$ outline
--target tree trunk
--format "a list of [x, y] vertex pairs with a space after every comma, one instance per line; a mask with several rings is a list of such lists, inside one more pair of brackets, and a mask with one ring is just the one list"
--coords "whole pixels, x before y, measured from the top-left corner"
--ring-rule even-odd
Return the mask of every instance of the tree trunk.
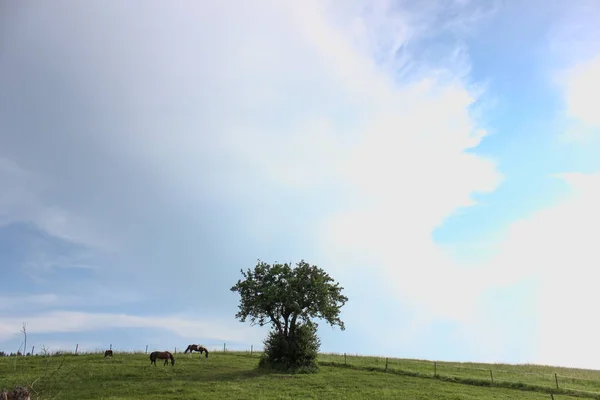
[[294, 336], [295, 334], [296, 322], [298, 315], [299, 314], [295, 314], [292, 319], [290, 325], [289, 334], [290, 336]]
[[283, 335], [283, 328], [280, 321], [274, 317], [273, 313], [269, 313], [269, 317], [270, 317], [272, 322], [276, 325], [278, 332], [281, 335]]
[[284, 315], [285, 326], [284, 324], [284, 335], [287, 337], [291, 335], [291, 329], [289, 324], [289, 320], [290, 314], [289, 312]]

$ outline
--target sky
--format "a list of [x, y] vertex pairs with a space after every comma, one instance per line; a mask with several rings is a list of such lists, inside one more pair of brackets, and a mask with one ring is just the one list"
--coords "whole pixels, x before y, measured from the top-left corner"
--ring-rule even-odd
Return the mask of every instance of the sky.
[[22, 326], [26, 324], [28, 349], [93, 351], [110, 347], [119, 350], [169, 349], [199, 342], [211, 348], [260, 349], [266, 330], [234, 319], [240, 297], [228, 289], [259, 259], [269, 263], [306, 261], [324, 269], [343, 286], [349, 300], [342, 312], [346, 331], [320, 323], [321, 351], [438, 360], [549, 364], [600, 369], [597, 277], [600, 180], [600, 2], [469, 0], [377, 1], [341, 0], [283, 2], [270, 0], [202, 2], [35, 1], [0, 4], [0, 350], [16, 352], [23, 343]]

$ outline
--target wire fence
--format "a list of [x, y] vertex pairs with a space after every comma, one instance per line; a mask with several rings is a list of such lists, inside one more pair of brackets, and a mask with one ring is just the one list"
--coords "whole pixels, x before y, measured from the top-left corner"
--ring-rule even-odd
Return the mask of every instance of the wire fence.
[[[31, 351], [25, 354], [19, 350], [16, 352], [8, 352], [0, 351], [0, 357], [5, 356], [58, 356], [67, 354], [77, 355], [94, 354], [103, 353], [107, 350], [112, 350], [116, 352], [135, 354], [147, 354], [153, 351], [170, 351], [174, 354], [184, 353], [187, 346], [179, 347], [175, 346], [170, 349], [163, 347], [159, 347], [146, 345], [135, 349], [114, 348], [112, 344], [104, 348], [87, 349], [83, 350], [79, 349], [79, 344], [76, 344], [70, 348], [61, 347], [52, 349], [43, 347], [39, 348], [32, 346]], [[201, 345], [211, 352], [230, 352], [241, 353], [246, 352], [250, 354], [262, 353], [262, 347], [255, 348], [255, 345], [247, 345], [220, 343], [214, 343], [205, 344], [195, 343]]]
[[[533, 365], [487, 364], [463, 363], [370, 356], [342, 353], [321, 353], [317, 360], [323, 365], [341, 366], [377, 370], [384, 372], [401, 373], [418, 376], [461, 381], [468, 383], [509, 386], [517, 388], [523, 388], [527, 386], [562, 391], [576, 391], [600, 397], [600, 370], [589, 370]], [[159, 349], [151, 348], [147, 345], [135, 350], [122, 350], [114, 349], [112, 343], [105, 349], [99, 349], [80, 351], [78, 343], [71, 349], [62, 349], [51, 352], [43, 347], [36, 352], [35, 345], [27, 355], [44, 356], [78, 355], [103, 353], [108, 349], [123, 353], [145, 354], [157, 350], [172, 350], [163, 348]], [[214, 343], [203, 344], [210, 352], [225, 353], [246, 354], [251, 357], [260, 355], [264, 349], [260, 346], [220, 343]], [[173, 354], [183, 354], [187, 347], [173, 347]], [[0, 352], [0, 356], [23, 356], [19, 353], [9, 353]]]
[[455, 379], [465, 381], [474, 380], [492, 385], [502, 384], [515, 387], [524, 386], [533, 386], [559, 390], [571, 390], [600, 395], [600, 371], [529, 365], [483, 364], [445, 362], [422, 360], [362, 356], [356, 354], [352, 355], [344, 353], [325, 353], [319, 355], [319, 362], [329, 364], [380, 370], [387, 372], [397, 372], [437, 378]]

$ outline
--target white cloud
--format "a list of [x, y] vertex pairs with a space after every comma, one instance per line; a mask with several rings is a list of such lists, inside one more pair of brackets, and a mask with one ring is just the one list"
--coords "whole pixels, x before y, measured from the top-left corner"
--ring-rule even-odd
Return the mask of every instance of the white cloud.
[[[422, 155], [428, 162], [445, 163], [443, 170], [452, 171], [455, 186], [466, 181], [459, 198], [450, 200], [445, 210], [468, 204], [469, 180], [460, 176], [467, 169], [483, 167], [479, 181], [491, 176], [490, 165], [476, 161], [476, 157], [458, 154], [478, 141], [464, 108], [470, 106], [472, 96], [456, 78], [440, 88], [432, 80], [399, 85], [390, 72], [404, 61], [395, 59], [397, 49], [430, 33], [446, 9], [438, 2], [428, 3], [426, 9], [411, 8], [407, 14], [385, 2], [373, 5], [367, 16], [357, 2], [351, 7], [335, 3], [308, 2], [288, 4], [261, 2], [243, 7], [230, 2], [208, 7], [164, 8], [152, 2], [142, 16], [136, 8], [122, 7], [111, 14], [112, 29], [90, 18], [93, 13], [69, 6], [54, 20], [36, 20], [44, 49], [52, 49], [52, 58], [46, 59], [43, 49], [29, 52], [36, 66], [59, 61], [57, 78], [75, 84], [82, 95], [64, 100], [56, 93], [56, 104], [89, 101], [93, 107], [77, 110], [84, 118], [54, 122], [56, 149], [74, 164], [43, 163], [47, 153], [34, 158], [26, 147], [9, 142], [12, 157], [18, 158], [48, 184], [38, 208], [27, 216], [52, 233], [72, 240], [122, 249], [131, 239], [145, 236], [137, 228], [149, 214], [166, 205], [158, 202], [168, 197], [169, 206], [197, 215], [199, 206], [208, 196], [240, 199], [256, 186], [274, 182], [301, 188], [314, 187], [315, 182], [335, 182], [340, 166], [352, 162], [373, 163], [371, 170], [414, 167], [413, 161]], [[16, 35], [9, 60], [23, 57], [18, 38], [28, 47], [38, 45]], [[398, 146], [393, 164], [383, 165], [377, 152], [394, 149], [391, 140]], [[421, 64], [412, 68], [435, 76], [447, 66]], [[178, 21], [177, 26], [158, 32], [149, 28], [166, 19]], [[455, 21], [472, 20], [473, 11], [458, 9]], [[421, 164], [418, 179], [428, 179], [434, 171]], [[92, 4], [107, 19], [105, 2]], [[355, 148], [366, 145], [371, 153], [352, 154]], [[348, 27], [362, 23], [363, 30], [352, 34]], [[63, 20], [71, 28], [58, 28], [52, 24]], [[352, 38], [364, 39], [365, 46], [356, 46]], [[449, 71], [449, 76], [462, 76], [465, 71]], [[103, 46], [89, 45], [102, 36]], [[27, 126], [21, 128], [25, 137], [32, 128]], [[32, 92], [15, 88], [15, 94]], [[437, 210], [431, 218], [440, 222]], [[44, 101], [40, 113], [50, 106]], [[455, 54], [451, 45], [446, 53]]]
[[600, 134], [600, 116], [597, 110], [597, 105], [600, 101], [600, 55], [577, 65], [568, 70], [561, 79], [565, 92], [565, 99], [568, 115], [572, 120], [571, 124], [565, 135], [568, 139], [580, 141], [588, 139], [593, 135]]
[[[34, 208], [21, 218], [32, 220], [53, 234], [95, 247], [123, 250], [127, 268], [142, 271], [142, 278], [157, 279], [150, 266], [155, 262], [162, 272], [197, 264], [201, 251], [226, 252], [271, 230], [301, 247], [301, 251], [315, 255], [314, 242], [301, 243], [280, 215], [307, 215], [309, 230], [322, 245], [324, 264], [342, 266], [358, 254], [384, 279], [383, 290], [425, 312], [424, 320], [435, 315], [462, 321], [473, 319], [475, 302], [485, 279], [456, 265], [432, 240], [432, 231], [457, 209], [473, 205], [472, 193], [493, 191], [502, 179], [493, 162], [465, 151], [477, 146], [485, 132], [478, 127], [469, 111], [479, 93], [464, 81], [469, 58], [457, 37], [438, 53], [417, 60], [420, 39], [438, 31], [440, 21], [444, 21], [444, 34], [456, 33], [481, 15], [469, 9], [446, 9], [441, 2], [428, 2], [424, 8], [394, 9], [391, 2], [373, 3], [366, 15], [360, 3], [284, 2], [267, 1], [254, 3], [222, 2], [202, 6], [164, 7], [152, 2], [142, 14], [137, 7], [121, 6], [108, 12], [104, 1], [85, 6], [35, 10], [35, 17], [21, 23], [19, 29], [37, 34], [19, 36], [7, 47], [4, 68], [21, 77], [6, 84], [15, 98], [6, 130], [23, 132], [24, 141], [0, 136], [0, 152], [39, 176], [45, 185]], [[103, 326], [155, 326], [155, 322], [140, 317], [58, 313], [34, 318], [64, 331]], [[231, 222], [227, 227], [228, 250], [218, 249], [218, 239], [204, 244], [184, 237], [205, 234]], [[27, 73], [37, 77], [52, 73], [49, 82], [60, 82], [60, 93], [48, 82], [33, 89], [18, 84], [29, 81]], [[189, 335], [202, 327], [177, 319], [178, 335]], [[339, 213], [322, 221], [324, 203], [334, 204]], [[224, 215], [207, 215], [206, 203], [219, 205]], [[339, 280], [351, 279], [353, 272], [340, 269]], [[184, 234], [179, 219], [195, 227]], [[275, 215], [270, 204], [281, 205], [283, 212]], [[37, 131], [53, 131], [51, 142]], [[268, 248], [266, 244], [255, 250], [261, 258]], [[292, 204], [281, 192], [298, 196]], [[211, 330], [232, 336], [223, 329], [215, 325]], [[55, 320], [68, 316], [70, 320], [57, 325]], [[45, 98], [49, 92], [56, 97], [50, 104]], [[38, 120], [44, 129], [29, 125]], [[51, 144], [58, 155], [47, 151]], [[34, 69], [22, 70], [21, 63]]]
[[439, 89], [423, 84], [396, 91], [393, 95], [398, 108], [379, 103], [380, 110], [366, 119], [364, 139], [354, 148], [344, 167], [345, 178], [364, 202], [365, 207], [341, 213], [327, 222], [322, 231], [325, 251], [336, 250], [339, 255], [358, 252], [370, 260], [369, 268], [384, 268], [390, 292], [424, 306], [434, 314], [450, 318], [470, 316], [469, 308], [474, 305], [477, 293], [484, 289], [473, 273], [453, 264], [448, 256], [432, 240], [432, 231], [457, 209], [474, 205], [471, 193], [493, 191], [502, 179], [491, 161], [466, 153], [466, 149], [476, 146], [480, 138], [480, 133], [469, 116], [468, 108], [472, 101], [467, 90], [457, 85]]
[[594, 126], [600, 126], [600, 117], [596, 106], [600, 101], [600, 55], [593, 59], [574, 67], [569, 71], [567, 81], [567, 90], [566, 97], [569, 115], [574, 118]]
[[600, 118], [593, 107], [599, 101], [600, 79], [600, 26], [597, 22], [600, 17], [600, 4], [593, 0], [583, 0], [567, 8], [561, 7], [559, 22], [552, 27], [549, 33], [549, 42], [559, 62], [553, 69], [561, 71], [555, 75], [555, 80], [564, 92], [565, 102], [565, 111], [568, 118], [567, 127], [561, 138], [568, 141], [587, 142], [594, 137], [600, 135]]
[[548, 364], [597, 368], [600, 352], [590, 346], [600, 334], [600, 328], [595, 319], [596, 305], [600, 300], [597, 289], [599, 275], [600, 254], [598, 250], [597, 235], [600, 219], [598, 208], [600, 201], [600, 174], [588, 174], [570, 173], [557, 176], [570, 186], [570, 194], [558, 202], [512, 224], [500, 245], [497, 257], [487, 265], [490, 280], [499, 286], [515, 284], [526, 279], [536, 281], [537, 289], [534, 294], [535, 312], [531, 317], [537, 325], [536, 340], [536, 353], [534, 362]]
[[[325, 10], [305, 6], [294, 8], [294, 23], [327, 68], [321, 72], [336, 84], [332, 88], [343, 111], [343, 115], [331, 113], [331, 106], [326, 106], [322, 112], [314, 111], [284, 138], [264, 132], [260, 137], [272, 136], [275, 140], [256, 140], [256, 135], [246, 129], [236, 137], [242, 159], [248, 155], [264, 174], [273, 175], [283, 183], [302, 188], [329, 181], [346, 188], [353, 198], [339, 208], [351, 210], [341, 212], [317, 227], [325, 258], [335, 264], [345, 264], [345, 254], [364, 254], [373, 263], [368, 267], [382, 269], [390, 291], [436, 315], [460, 319], [473, 315], [469, 311], [482, 287], [474, 284], [471, 272], [461, 271], [433, 242], [431, 232], [457, 209], [473, 205], [472, 193], [493, 191], [502, 179], [493, 162], [465, 151], [478, 145], [485, 132], [477, 126], [469, 111], [479, 93], [460, 81], [465, 72], [463, 63], [435, 66], [423, 65], [421, 74], [433, 77], [412, 82], [397, 82], [388, 67], [404, 63], [394, 59], [395, 51], [416, 36], [426, 34], [437, 19], [416, 19], [418, 28], [384, 3], [372, 11], [369, 18], [353, 19], [349, 31], [332, 25]], [[364, 31], [378, 31], [377, 43], [370, 42]], [[429, 11], [441, 13], [443, 8], [430, 5]], [[444, 70], [444, 80], [438, 80], [440, 68]], [[377, 63], [370, 57], [376, 53], [380, 56]], [[355, 42], [369, 45], [357, 48]], [[366, 202], [366, 207], [352, 208]]]
[[160, 329], [168, 331], [182, 339], [191, 339], [206, 338], [210, 340], [227, 341], [246, 343], [261, 343], [264, 335], [264, 329], [253, 328], [231, 319], [224, 320], [204, 319], [189, 315], [161, 315], [139, 316], [124, 314], [98, 313], [92, 313], [68, 311], [52, 311], [47, 313], [37, 314], [25, 314], [18, 317], [0, 317], [0, 342], [19, 336], [23, 321], [26, 322], [28, 335], [32, 337], [39, 334], [95, 331], [119, 328], [145, 328]]
[[126, 291], [114, 287], [109, 291], [103, 286], [86, 285], [86, 288], [75, 288], [71, 287], [71, 294], [48, 293], [30, 294], [11, 292], [10, 296], [9, 294], [0, 295], [0, 311], [38, 312], [39, 310], [56, 309], [73, 306], [80, 307], [90, 307], [122, 305], [135, 302], [140, 302], [142, 298], [138, 293], [130, 290]]

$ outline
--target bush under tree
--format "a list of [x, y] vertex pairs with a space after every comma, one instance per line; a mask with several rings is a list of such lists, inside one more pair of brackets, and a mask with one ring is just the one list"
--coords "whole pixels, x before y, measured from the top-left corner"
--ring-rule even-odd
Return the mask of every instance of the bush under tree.
[[340, 318], [341, 309], [348, 299], [342, 292], [343, 288], [337, 283], [322, 269], [315, 265], [311, 265], [302, 260], [294, 267], [290, 264], [274, 264], [270, 265], [259, 260], [254, 269], [241, 270], [244, 279], [240, 280], [230, 289], [241, 296], [237, 317], [242, 322], [249, 320], [254, 325], [271, 325], [271, 329], [264, 343], [265, 347], [259, 366], [294, 371], [313, 371], [317, 369], [316, 360], [320, 346], [315, 319], [322, 319], [332, 326], [339, 326], [342, 331], [346, 328]]

